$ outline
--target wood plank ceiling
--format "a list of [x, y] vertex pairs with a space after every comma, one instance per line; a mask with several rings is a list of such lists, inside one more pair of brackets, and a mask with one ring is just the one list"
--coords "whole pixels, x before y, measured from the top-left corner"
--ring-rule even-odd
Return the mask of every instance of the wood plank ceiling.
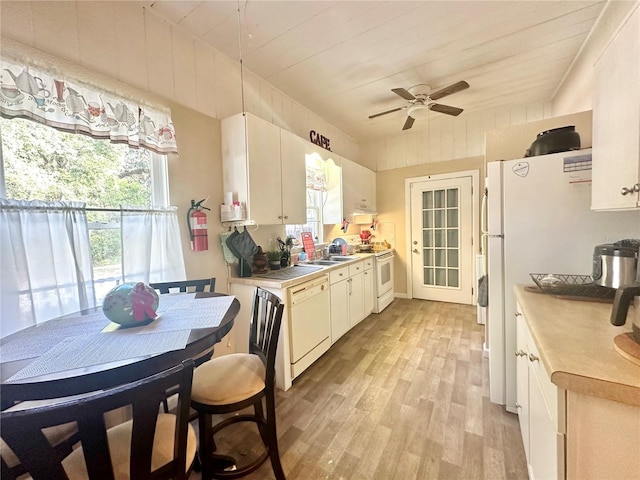
[[[433, 92], [463, 79], [471, 86], [437, 102], [462, 108], [465, 114], [551, 100], [605, 5], [603, 1], [260, 1], [162, 1], [146, 2], [155, 12], [233, 59], [239, 59], [239, 36], [241, 40], [243, 66], [359, 141], [399, 133], [407, 116], [407, 108], [369, 120], [369, 115], [408, 105], [406, 101], [392, 92], [392, 88], [406, 88], [426, 83]], [[413, 128], [424, 128], [427, 122], [417, 119]], [[444, 115], [430, 110], [429, 117]]]

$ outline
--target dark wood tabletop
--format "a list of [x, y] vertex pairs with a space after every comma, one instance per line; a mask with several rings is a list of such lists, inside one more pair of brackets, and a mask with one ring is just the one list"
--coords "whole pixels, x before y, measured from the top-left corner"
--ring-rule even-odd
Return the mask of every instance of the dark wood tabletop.
[[[184, 349], [168, 351], [160, 354], [149, 355], [52, 373], [52, 374], [7, 381], [18, 372], [40, 357], [37, 357], [0, 363], [0, 399], [3, 409], [17, 401], [47, 399], [79, 394], [108, 388], [137, 380], [180, 364], [183, 360], [196, 357], [214, 346], [231, 330], [234, 320], [240, 309], [240, 302], [234, 298], [219, 325], [213, 328], [199, 328], [190, 330], [186, 347]], [[33, 326], [1, 339], [0, 348], [20, 335], [27, 339], [30, 329], [35, 332], [38, 326]], [[198, 301], [198, 298], [224, 296], [216, 293], [198, 293], [193, 301]], [[101, 312], [101, 307], [81, 312], [87, 315]], [[68, 315], [47, 322], [54, 322], [73, 316]], [[105, 325], [110, 325], [109, 320], [105, 318]], [[74, 313], [76, 317], [81, 313]], [[55, 327], [55, 323], [48, 326]]]

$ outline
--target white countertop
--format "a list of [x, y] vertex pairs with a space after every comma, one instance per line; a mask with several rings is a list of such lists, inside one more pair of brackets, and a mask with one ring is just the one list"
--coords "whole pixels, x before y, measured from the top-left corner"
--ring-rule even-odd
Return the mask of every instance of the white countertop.
[[[355, 259], [337, 262], [333, 265], [319, 265], [306, 262], [300, 262], [299, 265], [306, 265], [316, 267], [322, 267], [318, 270], [308, 274], [285, 280], [279, 279], [272, 279], [254, 274], [250, 277], [229, 277], [230, 283], [280, 289], [294, 286], [319, 277], [326, 274], [331, 270], [354, 264], [366, 258], [371, 258], [375, 255], [372, 253], [356, 253], [351, 255]], [[287, 269], [292, 269], [296, 267], [284, 267]]]

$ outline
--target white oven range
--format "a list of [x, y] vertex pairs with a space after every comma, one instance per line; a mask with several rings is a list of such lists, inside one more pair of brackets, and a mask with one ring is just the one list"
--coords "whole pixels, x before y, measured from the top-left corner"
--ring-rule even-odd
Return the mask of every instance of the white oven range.
[[392, 249], [379, 251], [374, 253], [375, 261], [374, 260], [375, 282], [376, 297], [374, 300], [374, 306], [373, 313], [381, 313], [394, 299], [394, 254]]

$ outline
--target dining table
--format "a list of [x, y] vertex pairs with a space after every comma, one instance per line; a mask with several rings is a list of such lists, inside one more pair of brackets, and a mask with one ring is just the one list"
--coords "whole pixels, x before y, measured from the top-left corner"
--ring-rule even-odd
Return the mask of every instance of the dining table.
[[0, 400], [2, 411], [18, 401], [51, 399], [102, 390], [141, 379], [172, 367], [189, 358], [195, 358], [214, 347], [231, 329], [241, 305], [235, 296], [208, 292], [161, 295], [156, 318], [146, 325], [127, 327], [113, 323], [104, 315], [101, 306], [66, 315], [20, 330], [0, 340]]

